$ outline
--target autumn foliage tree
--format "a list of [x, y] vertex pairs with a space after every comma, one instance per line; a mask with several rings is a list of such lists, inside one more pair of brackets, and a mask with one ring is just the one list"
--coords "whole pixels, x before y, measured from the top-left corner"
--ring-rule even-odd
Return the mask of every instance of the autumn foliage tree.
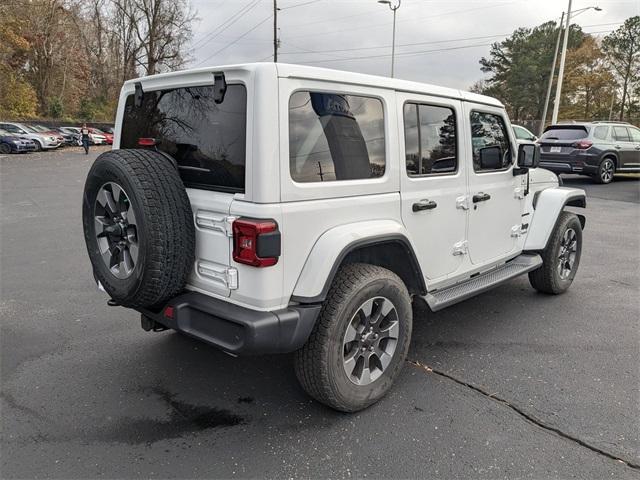
[[9, 5], [0, 4], [0, 114], [3, 119], [19, 119], [37, 116], [46, 117], [70, 117], [86, 120], [113, 121], [120, 88], [124, 80], [178, 68], [185, 63], [188, 43], [191, 38], [191, 25], [195, 17], [188, 0], [12, 0]]
[[580, 46], [568, 52], [565, 70], [565, 79], [563, 83], [562, 98], [560, 113], [561, 118], [588, 119], [608, 119], [611, 101], [615, 93], [617, 84], [606, 56], [599, 46], [597, 40], [591, 36], [586, 36]]

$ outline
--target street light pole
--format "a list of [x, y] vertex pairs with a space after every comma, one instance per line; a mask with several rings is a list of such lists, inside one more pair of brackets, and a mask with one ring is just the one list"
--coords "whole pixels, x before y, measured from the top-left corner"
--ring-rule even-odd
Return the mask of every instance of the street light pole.
[[572, 4], [572, 0], [569, 0], [568, 4], [566, 24], [564, 35], [558, 77], [552, 119], [552, 124], [557, 123], [561, 94], [565, 63], [567, 46], [568, 44], [568, 39], [570, 32], [571, 8]]
[[279, 42], [277, 32], [277, 12], [278, 14], [277, 0], [273, 0], [273, 16], [274, 20], [273, 27], [273, 61], [276, 62], [278, 61], [278, 52]]
[[387, 4], [393, 12], [393, 30], [392, 45], [391, 68], [391, 78], [395, 77], [394, 76], [394, 71], [395, 49], [396, 24], [396, 11], [400, 8], [401, 0], [398, 0], [397, 5], [392, 4], [390, 0], [378, 0], [378, 3], [383, 4]]
[[538, 137], [542, 136], [544, 129], [548, 110], [548, 106], [550, 98], [555, 70], [558, 53], [563, 30], [563, 24], [565, 12], [562, 12], [561, 19], [559, 25], [559, 29], [555, 47], [554, 55], [552, 65], [545, 101], [541, 123], [539, 130]]

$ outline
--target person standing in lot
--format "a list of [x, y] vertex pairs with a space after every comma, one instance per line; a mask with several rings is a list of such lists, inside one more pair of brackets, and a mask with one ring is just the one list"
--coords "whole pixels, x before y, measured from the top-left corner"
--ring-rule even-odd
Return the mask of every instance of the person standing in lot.
[[89, 150], [89, 131], [85, 122], [82, 126], [81, 130], [82, 140], [82, 144], [85, 151], [85, 154], [88, 154]]

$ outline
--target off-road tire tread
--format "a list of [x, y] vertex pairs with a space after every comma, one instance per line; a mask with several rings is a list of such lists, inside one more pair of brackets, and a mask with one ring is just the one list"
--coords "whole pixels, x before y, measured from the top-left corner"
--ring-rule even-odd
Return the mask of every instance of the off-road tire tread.
[[294, 366], [296, 375], [303, 389], [312, 397], [318, 401], [335, 409], [346, 412], [358, 410], [365, 407], [355, 408], [346, 404], [338, 397], [332, 388], [328, 373], [329, 367], [326, 361], [328, 351], [332, 346], [329, 330], [334, 322], [339, 321], [338, 316], [342, 306], [367, 283], [374, 279], [382, 279], [386, 278], [403, 286], [407, 301], [411, 302], [409, 294], [401, 279], [394, 273], [384, 268], [368, 264], [353, 263], [342, 266], [335, 276], [322, 307], [313, 330], [305, 345], [294, 353]]
[[[108, 160], [117, 161], [127, 174], [142, 202], [141, 210], [146, 225], [147, 251], [144, 268], [143, 279], [136, 290], [124, 298], [116, 298], [121, 304], [131, 307], [153, 307], [162, 304], [179, 293], [183, 289], [194, 262], [195, 252], [195, 232], [191, 207], [185, 188], [176, 168], [166, 157], [155, 151], [133, 149], [129, 150], [115, 150], [103, 153], [96, 161], [93, 168], [101, 161]], [[111, 279], [100, 278], [105, 288]]]
[[541, 267], [528, 273], [529, 280], [532, 287], [539, 292], [556, 295], [564, 292], [567, 289], [558, 284], [559, 277], [557, 273], [556, 245], [560, 243], [562, 237], [569, 223], [576, 221], [580, 228], [580, 222], [576, 215], [570, 212], [562, 211], [546, 247], [541, 253], [543, 263]]

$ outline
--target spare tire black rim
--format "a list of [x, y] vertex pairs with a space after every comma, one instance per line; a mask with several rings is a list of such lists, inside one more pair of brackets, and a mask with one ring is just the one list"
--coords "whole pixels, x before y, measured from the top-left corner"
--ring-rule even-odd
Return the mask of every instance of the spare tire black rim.
[[362, 304], [350, 321], [343, 338], [343, 366], [346, 374], [352, 383], [361, 386], [369, 385], [379, 378], [390, 364], [395, 352], [399, 334], [399, 320], [397, 311], [393, 303], [385, 297], [373, 297]]
[[138, 259], [139, 249], [137, 234], [137, 221], [129, 197], [121, 186], [113, 182], [107, 182], [99, 189], [94, 206], [95, 233], [98, 247], [103, 261], [111, 273], [118, 279], [127, 279], [133, 272]]

